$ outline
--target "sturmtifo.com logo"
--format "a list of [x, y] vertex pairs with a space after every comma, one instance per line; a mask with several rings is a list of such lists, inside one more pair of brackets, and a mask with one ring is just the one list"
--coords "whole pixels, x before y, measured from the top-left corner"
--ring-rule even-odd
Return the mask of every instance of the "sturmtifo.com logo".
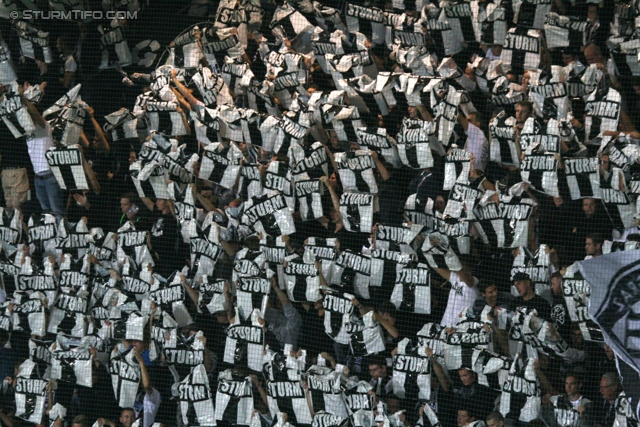
[[59, 11], [54, 11], [24, 10], [21, 12], [13, 11], [9, 14], [11, 19], [21, 19], [28, 20], [32, 19], [53, 20], [78, 20], [82, 21], [89, 20], [101, 20], [105, 19], [110, 20], [116, 19], [121, 20], [133, 20], [137, 19], [137, 11], [105, 11], [85, 11], [81, 10]]

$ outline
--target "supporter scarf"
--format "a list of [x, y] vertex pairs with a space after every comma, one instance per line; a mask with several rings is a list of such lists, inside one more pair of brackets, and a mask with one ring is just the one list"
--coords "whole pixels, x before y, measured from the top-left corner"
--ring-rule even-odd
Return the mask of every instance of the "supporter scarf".
[[559, 197], [557, 168], [558, 170], [558, 161], [553, 154], [544, 154], [540, 155], [526, 154], [520, 165], [521, 171], [521, 176], [524, 182], [529, 183], [532, 188], [554, 197]]
[[115, 141], [132, 138], [138, 138], [137, 124], [138, 120], [129, 110], [124, 107], [104, 117], [106, 121], [103, 128], [106, 133], [111, 135], [111, 140], [115, 142]]
[[140, 198], [163, 199], [169, 199], [169, 195], [167, 189], [167, 175], [165, 170], [157, 160], [147, 161], [143, 160], [134, 162], [129, 168], [133, 182]]
[[544, 29], [545, 17], [547, 17], [551, 10], [552, 0], [520, 0], [514, 3], [514, 11], [516, 14], [514, 21], [518, 27], [540, 29]]
[[585, 109], [586, 117], [584, 126], [585, 130], [585, 142], [597, 137], [601, 133], [607, 131], [617, 131], [621, 108], [621, 97], [619, 92], [610, 87], [606, 93], [601, 93], [600, 90], [596, 89], [588, 95], [585, 101], [586, 104]]
[[351, 336], [350, 348], [355, 357], [364, 357], [385, 351], [385, 342], [383, 333], [380, 324], [373, 320], [373, 310], [360, 318], [353, 319], [346, 329]]
[[375, 7], [368, 7], [354, 3], [347, 3], [344, 18], [345, 18], [347, 27], [350, 33], [362, 33], [375, 45], [383, 44], [385, 39], [384, 14], [382, 10]]
[[265, 332], [259, 324], [257, 320], [258, 316], [256, 310], [252, 315], [251, 321], [247, 324], [241, 324], [239, 315], [236, 310], [235, 322], [230, 325], [226, 330], [226, 341], [224, 351], [223, 362], [233, 364], [245, 364], [250, 369], [258, 372], [262, 371], [263, 365]]
[[[507, 71], [511, 70], [521, 75], [524, 71], [531, 70], [535, 70], [539, 68], [541, 57], [541, 47], [540, 36], [535, 30], [529, 29], [525, 26], [517, 26], [509, 30], [505, 38], [505, 43], [500, 58], [502, 62], [503, 71]], [[540, 26], [542, 29], [543, 21]]]
[[[334, 418], [339, 418], [343, 420], [348, 416], [344, 402], [342, 398], [342, 390], [340, 386], [340, 377], [334, 372], [323, 374], [310, 371], [307, 372], [307, 383], [316, 416], [323, 414], [329, 415]], [[325, 424], [317, 424], [315, 416], [311, 427], [325, 427]], [[326, 427], [334, 425], [329, 422]]]
[[184, 31], [171, 42], [170, 47], [171, 58], [173, 62], [173, 66], [177, 68], [197, 68], [201, 55], [200, 47], [198, 43], [197, 36], [201, 31], [197, 25], [187, 30]]
[[[541, 244], [533, 254], [527, 247], [520, 247], [518, 255], [514, 259], [511, 270], [511, 282], [516, 273], [523, 272], [529, 275], [535, 291], [537, 295], [543, 295], [547, 292], [550, 292], [549, 281], [552, 272], [550, 258], [547, 252], [547, 245]], [[512, 284], [511, 291], [514, 297], [519, 295]]]
[[328, 176], [328, 157], [327, 150], [321, 142], [316, 142], [309, 144], [301, 145], [297, 143], [292, 143], [288, 151], [288, 157], [290, 161], [292, 176], [295, 181], [303, 180], [316, 179], [322, 176]]
[[319, 180], [295, 181], [295, 195], [298, 202], [300, 215], [303, 221], [307, 221], [322, 218], [325, 216], [323, 211], [322, 200], [323, 191], [324, 187]]
[[208, 180], [220, 185], [225, 188], [232, 188], [234, 185], [240, 172], [240, 160], [243, 156], [241, 150], [232, 142], [227, 145], [220, 143], [213, 143], [206, 146], [204, 150], [198, 178]]
[[431, 389], [430, 383], [431, 369], [431, 364], [429, 358], [425, 356], [418, 355], [417, 351], [412, 353], [411, 348], [407, 348], [409, 344], [409, 339], [405, 338], [398, 345], [398, 354], [394, 361], [393, 370], [393, 391], [395, 395], [402, 399], [406, 399], [410, 401], [423, 400], [429, 400]]
[[364, 381], [354, 382], [356, 381], [349, 381], [344, 388], [343, 396], [348, 412], [350, 416], [353, 427], [364, 427], [374, 423], [374, 398], [371, 392], [372, 386], [368, 383]]
[[50, 148], [46, 153], [47, 161], [60, 187], [65, 190], [89, 190], [89, 188], [84, 170], [84, 159], [79, 145], [72, 145], [66, 147]]
[[54, 344], [49, 348], [52, 355], [52, 365], [51, 378], [80, 386], [92, 387], [92, 363], [89, 347], [85, 342], [77, 338], [69, 337], [59, 334]]
[[523, 422], [528, 422], [537, 418], [540, 410], [541, 400], [537, 376], [535, 372], [534, 365], [535, 360], [531, 358], [527, 361], [525, 366], [518, 367], [519, 363], [515, 362], [513, 363], [507, 379], [502, 384], [502, 394], [500, 404], [500, 412], [511, 419], [516, 419]]
[[70, 288], [61, 288], [51, 310], [48, 325], [48, 332], [53, 334], [62, 333], [68, 334], [75, 337], [83, 337], [86, 333], [88, 322], [86, 315], [88, 307], [88, 301], [89, 293], [84, 290], [80, 290], [76, 291]]
[[141, 379], [141, 369], [136, 360], [133, 347], [121, 353], [117, 348], [111, 352], [111, 356], [109, 362], [109, 368], [114, 394], [120, 408], [130, 408], [134, 406], [138, 389]]
[[366, 299], [369, 299], [369, 288], [371, 277], [371, 258], [369, 254], [356, 253], [349, 250], [345, 250], [340, 253], [334, 264], [331, 276], [331, 283], [341, 288], [348, 293], [353, 293]]
[[344, 226], [347, 231], [354, 232], [370, 232], [373, 225], [373, 214], [379, 210], [377, 195], [371, 194], [363, 194], [359, 193], [345, 192], [340, 196], [340, 212], [344, 221]]
[[528, 222], [535, 203], [530, 199], [521, 199], [517, 197], [507, 196], [502, 196], [499, 204], [491, 203], [484, 205], [478, 205], [474, 210], [474, 214], [478, 230], [484, 241], [494, 246], [504, 248], [526, 246], [528, 237]]
[[215, 404], [215, 415], [216, 421], [223, 421], [235, 426], [250, 426], [253, 415], [254, 409], [252, 386], [252, 382], [250, 377], [242, 377], [233, 373], [230, 369], [219, 374], [217, 385], [217, 390]]
[[357, 192], [377, 194], [378, 188], [375, 176], [373, 171], [375, 165], [368, 151], [362, 150], [358, 150], [345, 153], [337, 153], [334, 155], [340, 177], [344, 190]]
[[21, 54], [30, 59], [42, 61], [48, 64], [53, 63], [53, 54], [49, 44], [49, 33], [38, 29], [37, 27], [25, 21], [16, 20], [11, 26], [17, 31], [19, 38]]
[[290, 169], [288, 163], [279, 161], [271, 161], [268, 166], [265, 173], [263, 186], [264, 194], [268, 196], [272, 196], [280, 194], [284, 196], [288, 206], [292, 211], [295, 206], [295, 203], [292, 178]]
[[348, 294], [334, 294], [328, 293], [323, 300], [323, 307], [325, 311], [324, 320], [325, 332], [334, 340], [342, 344], [346, 344], [351, 341], [347, 332], [347, 325], [349, 324], [351, 316], [354, 310], [354, 307], [351, 302], [352, 295]]
[[481, 40], [476, 40], [489, 45], [496, 44], [503, 45], [507, 30], [506, 11], [504, 7], [499, 3], [487, 3], [484, 6], [479, 4], [480, 10], [478, 14], [477, 13], [481, 34]]
[[0, 234], [2, 242], [14, 246], [21, 242], [23, 228], [23, 224], [20, 218], [20, 211], [17, 209], [13, 209], [2, 207], [0, 207]]
[[115, 63], [122, 67], [129, 66], [132, 62], [131, 53], [129, 49], [123, 28], [117, 19], [115, 19], [109, 23], [99, 25], [98, 30], [101, 36], [100, 42], [102, 50], [101, 63], [100, 68], [104, 69]]
[[393, 250], [384, 249], [382, 245], [380, 248], [371, 249], [367, 254], [371, 259], [370, 278], [370, 285], [378, 287], [382, 286], [383, 283], [395, 280], [396, 272], [411, 260], [411, 254], [401, 252], [396, 245], [393, 245]]
[[180, 327], [192, 324], [193, 320], [190, 315], [184, 303], [186, 292], [181, 282], [180, 273], [176, 272], [172, 278], [161, 284], [159, 288], [150, 292], [148, 296], [149, 300], [156, 303], [156, 306], [165, 311], [169, 311], [178, 323]]
[[444, 173], [445, 174], [444, 179], [443, 190], [451, 190], [456, 182], [467, 184], [469, 183], [470, 159], [470, 153], [464, 150], [454, 147], [448, 153], [445, 158]]
[[267, 308], [267, 304], [271, 287], [270, 280], [264, 278], [254, 277], [239, 277], [236, 287], [236, 302], [239, 313], [243, 320], [249, 319], [254, 310], [259, 310], [263, 314]]
[[31, 423], [40, 423], [45, 412], [45, 406], [48, 382], [40, 378], [37, 366], [34, 362], [27, 360], [20, 365], [15, 385], [15, 393], [16, 417], [20, 418]]
[[[0, 102], [0, 116], [7, 127], [15, 138], [18, 138], [25, 135], [29, 136], [34, 132], [35, 126], [21, 98], [17, 93], [17, 86], [15, 90], [7, 91]], [[8, 87], [13, 88], [13, 84]]]
[[305, 391], [299, 381], [272, 381], [267, 384], [267, 396], [272, 417], [276, 417], [277, 413], [286, 413], [294, 425], [305, 426], [310, 426], [312, 422], [312, 417], [306, 400]]
[[[46, 333], [46, 316], [45, 309], [47, 308], [44, 302], [44, 293], [37, 291], [32, 293], [29, 297], [21, 292], [14, 292], [13, 306], [13, 330], [19, 330], [40, 337], [44, 337]], [[46, 293], [55, 296], [55, 291], [51, 291]]]
[[198, 304], [198, 308], [199, 312], [203, 312], [206, 310], [211, 314], [219, 313], [225, 310], [225, 305], [224, 288], [225, 280], [221, 279], [211, 279], [206, 275], [202, 275], [202, 283], [199, 284], [198, 289], [199, 293]]
[[271, 196], [264, 195], [259, 197], [254, 197], [245, 203], [242, 219], [243, 223], [258, 232], [263, 232], [273, 237], [276, 237], [282, 234], [288, 235], [293, 234], [296, 230], [290, 210], [282, 193]]
[[193, 370], [178, 386], [180, 406], [179, 406], [182, 419], [183, 425], [215, 426], [215, 413], [212, 395], [206, 370], [203, 364], [198, 364]]
[[391, 302], [395, 305], [398, 310], [412, 313], [427, 314], [431, 314], [431, 298], [430, 275], [430, 270], [426, 264], [413, 262], [403, 266], [397, 273], [395, 281], [395, 285], [391, 297]]
[[587, 158], [570, 158], [564, 159], [565, 173], [572, 200], [576, 200], [591, 197], [601, 199], [599, 167], [599, 159], [595, 157]]
[[293, 260], [288, 261], [284, 271], [284, 278], [287, 288], [287, 293], [290, 300], [296, 302], [307, 302], [314, 303], [322, 298], [320, 292], [320, 282], [319, 273], [316, 267], [313, 263], [306, 263], [299, 259]]

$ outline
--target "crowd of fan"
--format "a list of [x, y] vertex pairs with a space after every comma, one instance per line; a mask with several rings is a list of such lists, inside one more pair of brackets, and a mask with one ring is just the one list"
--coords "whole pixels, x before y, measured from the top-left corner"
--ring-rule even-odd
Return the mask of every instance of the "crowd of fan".
[[[513, 426], [604, 427], [637, 425], [616, 370], [616, 356], [588, 315], [589, 285], [582, 277], [576, 261], [638, 246], [638, 183], [640, 87], [634, 2], [545, 0], [407, 1], [167, 1], [111, 0], [95, 1], [0, 2], [0, 60], [2, 187], [5, 203], [1, 210], [3, 299], [0, 313], [1, 424], [6, 425], [252, 425], [335, 427], [404, 426]], [[118, 10], [125, 19], [109, 21], [37, 19], [28, 23], [15, 17], [39, 10]]]

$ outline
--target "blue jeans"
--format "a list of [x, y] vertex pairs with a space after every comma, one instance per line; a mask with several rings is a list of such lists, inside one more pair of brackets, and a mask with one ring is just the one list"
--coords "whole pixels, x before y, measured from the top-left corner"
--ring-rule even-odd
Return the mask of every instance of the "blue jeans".
[[62, 193], [61, 189], [54, 175], [53, 174], [43, 179], [36, 176], [34, 181], [35, 181], [36, 196], [44, 213], [51, 213], [59, 219], [65, 217], [65, 210]]

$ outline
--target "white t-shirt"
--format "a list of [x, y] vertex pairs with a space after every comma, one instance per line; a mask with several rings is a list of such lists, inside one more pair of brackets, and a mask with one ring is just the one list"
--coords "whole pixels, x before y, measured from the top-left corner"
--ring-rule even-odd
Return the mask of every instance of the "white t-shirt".
[[153, 391], [151, 395], [146, 394], [145, 392], [143, 400], [144, 422], [144, 427], [148, 427], [152, 426], [155, 420], [161, 401], [161, 396], [159, 392], [153, 387]]
[[468, 307], [481, 295], [477, 289], [478, 279], [474, 277], [474, 283], [473, 287], [469, 287], [466, 283], [461, 280], [457, 273], [451, 271], [449, 280], [451, 286], [446, 309], [440, 324], [443, 326], [456, 326], [460, 319], [459, 314]]
[[466, 132], [468, 137], [464, 147], [464, 149], [475, 156], [475, 160], [474, 165], [475, 169], [484, 171], [489, 157], [489, 143], [483, 131], [469, 122], [468, 127]]
[[32, 136], [27, 137], [28, 152], [32, 163], [35, 174], [42, 174], [50, 170], [50, 167], [46, 158], [46, 151], [53, 146], [53, 142], [50, 125], [47, 123], [45, 128], [42, 127], [35, 123], [35, 130]]

